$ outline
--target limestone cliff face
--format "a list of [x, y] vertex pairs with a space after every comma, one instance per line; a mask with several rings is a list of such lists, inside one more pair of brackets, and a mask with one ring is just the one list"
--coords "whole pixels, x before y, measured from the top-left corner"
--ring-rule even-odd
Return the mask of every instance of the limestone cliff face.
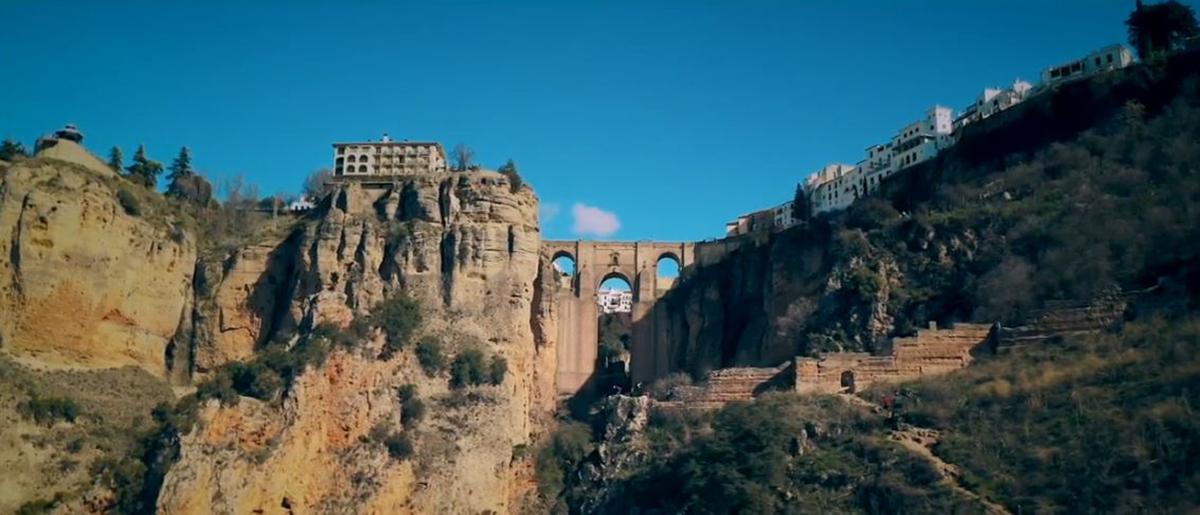
[[[141, 201], [141, 215], [130, 214], [115, 194], [127, 185], [76, 144], [64, 141], [51, 148], [56, 156], [86, 155], [84, 162], [72, 162], [46, 157], [19, 161], [0, 169], [0, 314], [0, 344], [9, 355], [44, 366], [68, 368], [102, 368], [135, 365], [163, 378], [167, 375], [167, 348], [189, 307], [190, 292], [196, 254], [195, 241], [166, 213], [157, 211], [152, 201]], [[129, 191], [135, 199], [148, 192]]]
[[[534, 303], [539, 241], [536, 198], [528, 188], [513, 192], [504, 176], [482, 172], [407, 178], [387, 188], [367, 189], [352, 184], [332, 194], [311, 218], [284, 241], [247, 247], [211, 272], [209, 302], [197, 302], [195, 360], [199, 372], [251, 355], [255, 346], [268, 339], [285, 340], [323, 320], [344, 324], [399, 290], [420, 300], [427, 319], [420, 332], [443, 339], [450, 354], [471, 344], [507, 359], [509, 372], [503, 384], [473, 388], [468, 395], [448, 391], [446, 376], [430, 377], [421, 371], [410, 349], [384, 361], [377, 357], [383, 338], [375, 334], [362, 350], [336, 350], [321, 368], [308, 368], [278, 406], [243, 399], [236, 407], [206, 406], [197, 429], [183, 439], [181, 459], [170, 471], [159, 499], [160, 510], [167, 513], [332, 512], [390, 513], [511, 512], [528, 484], [527, 469], [514, 455], [514, 449], [526, 444], [553, 410], [553, 347], [535, 329], [544, 307]], [[402, 417], [395, 391], [404, 384], [414, 384], [428, 408], [426, 419], [415, 431], [415, 457], [395, 460], [367, 437], [375, 425], [397, 426]]]
[[[673, 368], [699, 374], [715, 369], [738, 366], [775, 366], [798, 355], [838, 350], [875, 351], [895, 329], [894, 316], [889, 305], [895, 286], [905, 279], [894, 261], [867, 255], [839, 254], [827, 233], [809, 229], [783, 232], [761, 241], [749, 241], [715, 261], [699, 267], [659, 302], [666, 315], [685, 329], [687, 337], [672, 349]], [[876, 282], [868, 295], [852, 293], [861, 277], [869, 275]]]

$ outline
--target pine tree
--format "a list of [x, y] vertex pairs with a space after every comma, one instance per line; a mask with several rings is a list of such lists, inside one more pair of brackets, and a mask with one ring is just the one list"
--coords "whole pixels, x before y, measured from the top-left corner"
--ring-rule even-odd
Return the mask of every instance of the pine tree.
[[186, 147], [182, 147], [178, 155], [175, 159], [170, 167], [169, 182], [167, 192], [168, 197], [181, 198], [185, 197], [185, 186], [191, 182], [191, 178], [195, 173], [191, 165], [190, 150]]
[[123, 154], [119, 146], [113, 146], [110, 151], [110, 155], [108, 165], [114, 172], [120, 172], [123, 168]]
[[0, 146], [0, 160], [11, 161], [19, 157], [27, 157], [28, 155], [27, 151], [21, 143], [10, 138], [6, 138]]
[[154, 189], [157, 185], [158, 176], [163, 173], [163, 168], [162, 164], [147, 157], [144, 144], [140, 145], [133, 159], [133, 163], [127, 169], [129, 173], [128, 176], [133, 182], [140, 184], [150, 189]]

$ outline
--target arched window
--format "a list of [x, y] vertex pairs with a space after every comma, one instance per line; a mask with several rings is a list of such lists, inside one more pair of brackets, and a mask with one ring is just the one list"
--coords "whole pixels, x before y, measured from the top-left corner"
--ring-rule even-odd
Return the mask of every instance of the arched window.
[[367, 173], [368, 171], [368, 167], [365, 165], [359, 165], [358, 171], [361, 173]]
[[354, 155], [350, 155], [348, 158], [348, 162], [351, 163], [356, 163], [356, 156]]

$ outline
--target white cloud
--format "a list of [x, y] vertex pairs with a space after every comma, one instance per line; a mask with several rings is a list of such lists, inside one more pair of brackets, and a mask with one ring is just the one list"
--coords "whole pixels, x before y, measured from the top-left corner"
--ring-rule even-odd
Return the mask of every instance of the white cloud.
[[543, 203], [540, 207], [539, 219], [542, 224], [547, 224], [556, 218], [561, 213], [561, 206], [556, 203]]
[[571, 209], [574, 220], [572, 231], [577, 235], [590, 235], [604, 237], [614, 234], [620, 227], [620, 223], [615, 213], [596, 207], [576, 202]]

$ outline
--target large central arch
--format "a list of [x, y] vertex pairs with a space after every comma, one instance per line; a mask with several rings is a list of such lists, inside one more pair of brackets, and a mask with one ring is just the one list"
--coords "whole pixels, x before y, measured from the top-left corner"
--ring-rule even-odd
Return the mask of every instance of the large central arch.
[[[663, 311], [654, 309], [655, 302], [679, 280], [683, 279], [696, 260], [694, 243], [557, 241], [549, 240], [542, 242], [542, 260], [547, 264], [562, 256], [570, 257], [576, 263], [571, 277], [555, 277], [553, 293], [557, 324], [557, 376], [558, 392], [563, 395], [573, 395], [584, 389], [594, 375], [598, 346], [598, 311], [596, 295], [600, 283], [607, 277], [620, 276], [630, 283], [632, 293], [633, 347], [631, 351], [630, 374], [633, 382], [647, 382], [668, 372], [671, 342], [675, 340], [672, 328]], [[659, 277], [657, 266], [664, 255], [678, 263], [679, 277]]]

